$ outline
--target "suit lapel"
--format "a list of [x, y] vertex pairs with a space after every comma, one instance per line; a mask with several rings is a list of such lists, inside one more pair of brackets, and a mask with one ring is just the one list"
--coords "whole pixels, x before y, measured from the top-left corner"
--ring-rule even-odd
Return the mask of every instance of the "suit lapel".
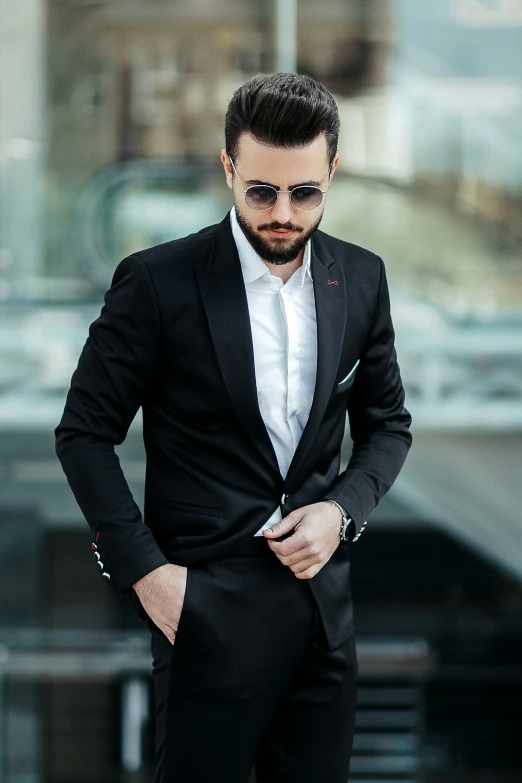
[[[230, 225], [230, 212], [215, 228], [208, 264], [196, 266], [197, 279], [218, 363], [234, 409], [250, 437], [263, 456], [280, 476], [277, 457], [260, 411], [257, 394], [253, 346], [247, 297], [238, 253]], [[331, 257], [317, 232], [312, 239], [312, 271], [317, 321], [317, 369], [315, 390], [309, 417], [288, 471], [286, 483], [290, 483], [315, 439], [327, 405], [337, 373], [346, 324], [346, 289], [342, 265]]]
[[317, 331], [317, 370], [314, 394], [308, 420], [290, 465], [285, 483], [290, 487], [296, 476], [299, 468], [316, 438], [337, 375], [346, 326], [347, 310], [346, 288], [343, 267], [339, 260], [334, 260], [328, 252], [319, 232], [312, 237], [312, 254], [311, 263], [316, 311]]
[[253, 346], [248, 304], [240, 260], [230, 225], [230, 212], [217, 226], [213, 235], [211, 251], [206, 266], [198, 265], [196, 271], [200, 292], [207, 317], [212, 341], [222, 376], [233, 406], [245, 429], [260, 452], [280, 476], [277, 457], [259, 409], [256, 384]]

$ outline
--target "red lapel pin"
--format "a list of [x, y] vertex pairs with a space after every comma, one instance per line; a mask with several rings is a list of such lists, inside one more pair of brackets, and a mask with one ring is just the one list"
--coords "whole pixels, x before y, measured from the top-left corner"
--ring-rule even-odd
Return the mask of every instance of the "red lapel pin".
[[336, 280], [328, 280], [328, 283], [329, 285], [332, 284], [338, 285], [338, 281]]

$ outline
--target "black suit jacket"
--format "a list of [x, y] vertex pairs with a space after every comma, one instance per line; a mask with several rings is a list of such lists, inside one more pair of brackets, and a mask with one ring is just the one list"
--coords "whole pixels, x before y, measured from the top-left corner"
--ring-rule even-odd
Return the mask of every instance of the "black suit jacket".
[[[365, 520], [396, 479], [411, 445], [411, 417], [404, 405], [404, 392], [396, 355], [385, 266], [381, 258], [368, 250], [317, 230], [312, 240], [312, 269], [317, 318], [318, 360], [316, 385], [310, 415], [285, 479], [280, 474], [276, 456], [258, 406], [252, 341], [246, 293], [228, 212], [223, 221], [186, 237], [161, 244], [126, 257], [117, 266], [99, 317], [92, 324], [72, 378], [61, 420], [55, 429], [55, 449], [74, 495], [92, 531], [100, 573], [119, 594], [134, 592], [131, 585], [152, 570], [169, 562], [188, 566], [229, 552], [255, 534], [280, 503], [283, 516], [297, 508], [331, 497], [347, 509], [360, 532]], [[340, 545], [331, 558], [309, 582], [321, 610], [329, 646], [334, 648], [354, 632], [349, 573], [352, 544]], [[126, 481], [113, 446], [122, 443], [140, 405], [143, 413], [143, 434], [147, 460], [143, 518]], [[341, 449], [347, 413], [354, 447], [347, 468], [339, 474]]]

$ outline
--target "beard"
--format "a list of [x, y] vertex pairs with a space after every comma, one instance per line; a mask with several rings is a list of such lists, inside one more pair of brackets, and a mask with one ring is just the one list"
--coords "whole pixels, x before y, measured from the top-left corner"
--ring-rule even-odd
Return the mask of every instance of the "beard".
[[[316, 232], [323, 217], [323, 212], [315, 224], [306, 230], [296, 225], [289, 223], [283, 224], [272, 222], [260, 225], [257, 231], [252, 228], [235, 204], [237, 221], [246, 237], [255, 251], [264, 261], [277, 265], [283, 265], [293, 261], [303, 249], [311, 236]], [[287, 239], [265, 240], [259, 231], [267, 229], [285, 229], [298, 231], [302, 234], [293, 240]]]

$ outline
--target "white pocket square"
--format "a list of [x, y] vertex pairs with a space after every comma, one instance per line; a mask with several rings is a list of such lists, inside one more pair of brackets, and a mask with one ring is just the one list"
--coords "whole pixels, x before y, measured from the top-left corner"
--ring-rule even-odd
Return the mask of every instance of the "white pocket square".
[[356, 369], [360, 362], [360, 358], [355, 364], [348, 374], [342, 380], [338, 382], [338, 385], [340, 385], [350, 378]]

